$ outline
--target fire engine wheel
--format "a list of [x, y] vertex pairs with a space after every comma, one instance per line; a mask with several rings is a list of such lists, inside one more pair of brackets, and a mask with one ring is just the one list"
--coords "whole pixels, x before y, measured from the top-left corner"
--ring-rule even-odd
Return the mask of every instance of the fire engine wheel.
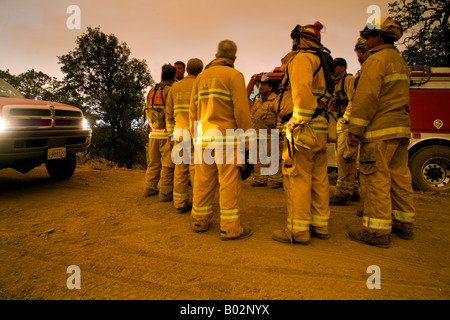
[[443, 146], [428, 146], [416, 152], [412, 157], [410, 161], [410, 168], [412, 176], [413, 186], [417, 189], [423, 191], [446, 192], [450, 192], [450, 148]]
[[60, 159], [50, 160], [45, 163], [47, 171], [51, 178], [57, 180], [65, 180], [70, 178], [74, 174], [76, 167], [76, 155], [73, 153], [67, 154], [66, 158]]

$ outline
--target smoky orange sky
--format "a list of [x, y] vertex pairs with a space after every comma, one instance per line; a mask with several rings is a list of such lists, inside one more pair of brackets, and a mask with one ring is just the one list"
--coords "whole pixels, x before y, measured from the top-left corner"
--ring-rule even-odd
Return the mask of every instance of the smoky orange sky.
[[[359, 34], [372, 14], [367, 12], [368, 6], [375, 5], [381, 9], [381, 16], [389, 15], [387, 4], [395, 0], [340, 0], [336, 1], [302, 0], [132, 0], [125, 1], [112, 0], [0, 0], [0, 27], [1, 31], [0, 70], [9, 69], [11, 73], [16, 75], [32, 68], [62, 80], [63, 76], [57, 57], [74, 50], [76, 38], [85, 32], [88, 26], [99, 27], [102, 32], [116, 35], [121, 42], [126, 42], [131, 50], [131, 57], [146, 61], [154, 81], [159, 82], [161, 65], [179, 60], [186, 62], [191, 58], [199, 58], [206, 64], [214, 59], [218, 42], [227, 39], [235, 41], [238, 47], [235, 68], [243, 73], [247, 83], [252, 74], [269, 71], [280, 65], [280, 60], [291, 48], [290, 32], [297, 24], [304, 25], [320, 21], [325, 27], [322, 31], [322, 43], [332, 51], [332, 57], [344, 57], [348, 63], [348, 72], [353, 74], [360, 68], [353, 49]], [[66, 23], [73, 13], [67, 13], [67, 8], [74, 4], [80, 8], [81, 29], [69, 29]]]

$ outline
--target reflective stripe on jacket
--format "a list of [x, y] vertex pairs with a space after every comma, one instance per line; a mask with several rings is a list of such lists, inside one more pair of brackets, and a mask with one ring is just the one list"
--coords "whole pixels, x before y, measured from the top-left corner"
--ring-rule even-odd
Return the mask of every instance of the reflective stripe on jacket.
[[385, 44], [370, 50], [371, 56], [362, 64], [361, 74], [353, 100], [349, 126], [349, 131], [357, 136], [361, 137], [363, 141], [371, 141], [410, 137], [410, 127], [409, 84], [410, 71], [406, 63], [396, 50], [394, 46]]
[[169, 133], [172, 133], [174, 129], [184, 129], [189, 130], [189, 108], [191, 97], [192, 88], [195, 80], [195, 76], [189, 75], [181, 80], [173, 84], [172, 89], [170, 93], [167, 98], [166, 107], [166, 125]]
[[331, 98], [329, 94], [326, 93], [326, 86], [324, 74], [321, 70], [313, 77], [314, 72], [320, 67], [320, 57], [307, 49], [301, 49], [297, 55], [291, 60], [287, 67], [289, 75], [291, 86], [293, 105], [293, 112], [292, 123], [299, 123], [304, 121], [309, 122], [312, 118], [318, 105], [317, 99], [322, 98], [320, 102], [325, 102]]

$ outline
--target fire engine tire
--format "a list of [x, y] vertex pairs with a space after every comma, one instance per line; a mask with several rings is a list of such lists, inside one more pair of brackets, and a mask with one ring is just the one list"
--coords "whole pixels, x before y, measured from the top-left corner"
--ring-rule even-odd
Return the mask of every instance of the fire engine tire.
[[425, 147], [414, 153], [409, 162], [409, 166], [411, 171], [413, 186], [415, 189], [423, 191], [444, 192], [450, 192], [450, 148], [448, 147], [435, 145], [437, 146], [431, 146]]
[[47, 171], [51, 178], [57, 180], [65, 180], [70, 178], [74, 174], [76, 167], [76, 155], [73, 153], [67, 154], [66, 158], [60, 159], [50, 160], [45, 163]]

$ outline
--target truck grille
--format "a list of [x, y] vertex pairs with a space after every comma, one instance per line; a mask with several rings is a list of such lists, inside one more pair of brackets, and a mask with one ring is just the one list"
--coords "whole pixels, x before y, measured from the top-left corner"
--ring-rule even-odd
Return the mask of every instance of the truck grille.
[[73, 110], [72, 108], [61, 106], [4, 106], [3, 118], [6, 122], [7, 127], [11, 129], [63, 129], [82, 128], [83, 124], [83, 116], [81, 110]]

